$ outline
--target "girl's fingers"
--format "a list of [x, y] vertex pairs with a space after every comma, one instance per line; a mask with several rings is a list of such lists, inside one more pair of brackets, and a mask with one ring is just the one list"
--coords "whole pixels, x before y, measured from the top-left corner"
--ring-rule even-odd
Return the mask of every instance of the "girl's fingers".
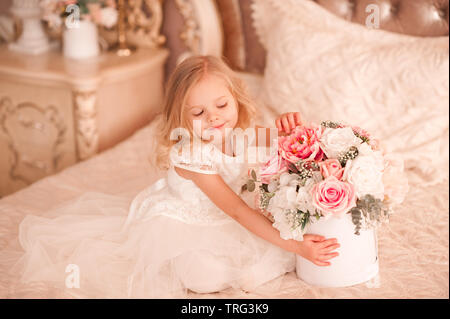
[[324, 248], [334, 244], [337, 244], [337, 239], [333, 238], [329, 239], [327, 239], [321, 242], [320, 244], [320, 248]]
[[297, 113], [294, 113], [295, 122], [297, 125], [301, 125], [302, 124], [302, 120], [300, 112], [295, 112]]
[[314, 260], [316, 261], [312, 262], [318, 266], [329, 266], [332, 264], [329, 262], [322, 261], [318, 260]]
[[279, 131], [282, 131], [281, 119], [279, 118], [278, 118], [275, 123], [276, 123], [276, 127], [277, 127]]
[[286, 117], [283, 117], [281, 120], [283, 127], [284, 131], [289, 134], [290, 132], [289, 124], [288, 121]]
[[287, 117], [288, 117], [288, 121], [290, 126], [290, 130], [291, 129], [293, 130], [296, 126], [294, 115], [294, 113], [289, 113]]
[[305, 234], [307, 235], [304, 235], [304, 239], [308, 240], [321, 242], [321, 241], [325, 240], [325, 237], [320, 235], [309, 234]]
[[295, 112], [291, 113], [286, 113], [280, 116], [280, 118], [276, 119], [275, 124], [279, 131], [284, 131], [289, 134], [296, 126], [302, 124], [301, 116], [299, 112], [293, 113]]
[[340, 244], [333, 244], [335, 245], [331, 245], [322, 249], [321, 248], [321, 253], [328, 253], [340, 247]]
[[336, 252], [335, 253], [325, 254], [320, 255], [317, 259], [318, 259], [318, 261], [326, 262], [324, 261], [329, 260], [338, 256], [340, 254]]

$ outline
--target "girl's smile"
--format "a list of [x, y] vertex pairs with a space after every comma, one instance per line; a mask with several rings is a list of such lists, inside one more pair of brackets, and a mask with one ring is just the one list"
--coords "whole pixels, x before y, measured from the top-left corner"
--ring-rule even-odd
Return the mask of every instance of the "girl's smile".
[[223, 127], [225, 127], [223, 126], [227, 123], [223, 123], [223, 124], [211, 127], [208, 129], [221, 129]]

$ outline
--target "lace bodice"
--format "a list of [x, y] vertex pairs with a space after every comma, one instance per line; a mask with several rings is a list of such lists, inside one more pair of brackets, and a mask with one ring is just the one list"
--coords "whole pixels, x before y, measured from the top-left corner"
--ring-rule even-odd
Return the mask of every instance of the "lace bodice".
[[240, 195], [242, 185], [246, 182], [248, 165], [242, 155], [232, 156], [224, 154], [214, 144], [199, 144], [190, 149], [182, 145], [175, 145], [172, 149], [170, 156], [170, 167], [165, 178], [161, 179], [143, 191], [134, 199], [130, 209], [130, 213], [127, 223], [160, 215], [169, 216], [187, 223], [200, 224], [209, 224], [226, 223], [234, 221], [221, 210], [190, 180], [184, 179], [173, 168], [177, 167], [203, 174], [219, 174], [227, 184], [236, 194]]

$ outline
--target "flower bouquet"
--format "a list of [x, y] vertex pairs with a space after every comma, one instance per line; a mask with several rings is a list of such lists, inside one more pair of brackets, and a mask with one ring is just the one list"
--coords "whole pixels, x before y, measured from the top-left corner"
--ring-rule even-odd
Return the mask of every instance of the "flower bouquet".
[[115, 0], [42, 0], [40, 4], [43, 11], [42, 18], [48, 24], [50, 28], [57, 28], [61, 27], [66, 18], [70, 17], [68, 24], [73, 23], [75, 24], [77, 19], [82, 20], [89, 20], [96, 24], [108, 28], [112, 28], [117, 23], [118, 15]]
[[99, 39], [97, 25], [110, 29], [115, 26], [118, 20], [118, 13], [114, 0], [43, 0], [41, 3], [43, 10], [42, 20], [46, 21], [50, 29], [61, 29], [62, 33], [62, 49], [64, 56], [74, 59], [83, 59], [95, 57], [99, 54]]
[[302, 241], [305, 233], [318, 234], [328, 238], [332, 237], [337, 238], [340, 244], [339, 255], [331, 261], [331, 266], [325, 267], [318, 266], [300, 256], [297, 256], [297, 275], [306, 282], [313, 285], [328, 287], [338, 287], [354, 285], [369, 280], [378, 273], [378, 259], [376, 233], [377, 226], [387, 222], [394, 206], [402, 202], [408, 189], [407, 180], [403, 173], [403, 160], [382, 153], [378, 142], [362, 129], [326, 120], [319, 125], [314, 124], [297, 126], [291, 134], [278, 137], [277, 149], [267, 162], [260, 166], [257, 174], [253, 169], [245, 187], [248, 191], [259, 190], [259, 207], [264, 214], [272, 220], [273, 226], [279, 230], [281, 238]]

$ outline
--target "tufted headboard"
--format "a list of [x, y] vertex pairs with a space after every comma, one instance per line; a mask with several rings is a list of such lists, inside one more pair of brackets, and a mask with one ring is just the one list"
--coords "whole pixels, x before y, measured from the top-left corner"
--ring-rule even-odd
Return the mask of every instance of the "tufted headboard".
[[[265, 66], [265, 51], [259, 42], [252, 24], [252, 3], [259, 0], [164, 0], [164, 20], [162, 32], [167, 38], [167, 45], [172, 51], [166, 69], [166, 74], [171, 71], [182, 53], [189, 50], [199, 53], [222, 54], [233, 69], [245, 72], [262, 74]], [[313, 1], [339, 16], [353, 23], [365, 24], [368, 14], [366, 10], [368, 5], [375, 4], [379, 7], [380, 13], [379, 29], [414, 36], [428, 37], [449, 36], [449, 0], [297, 0], [300, 1]], [[210, 31], [206, 35], [205, 30]]]
[[368, 14], [365, 9], [370, 5], [376, 4], [380, 9], [380, 29], [403, 34], [428, 37], [433, 36], [444, 36], [449, 34], [449, 0], [349, 0], [313, 0], [328, 10], [345, 19], [355, 23], [364, 24]]

